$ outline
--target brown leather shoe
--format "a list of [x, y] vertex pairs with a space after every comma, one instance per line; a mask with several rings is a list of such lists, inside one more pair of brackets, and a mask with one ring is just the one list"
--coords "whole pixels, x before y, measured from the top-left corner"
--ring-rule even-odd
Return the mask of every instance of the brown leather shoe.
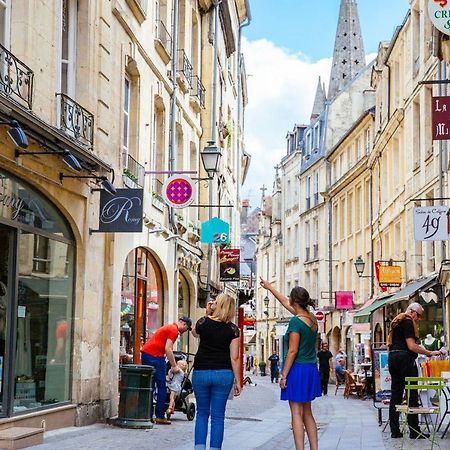
[[171, 421], [169, 419], [161, 418], [156, 418], [155, 421], [156, 424], [163, 425], [167, 425], [171, 424]]

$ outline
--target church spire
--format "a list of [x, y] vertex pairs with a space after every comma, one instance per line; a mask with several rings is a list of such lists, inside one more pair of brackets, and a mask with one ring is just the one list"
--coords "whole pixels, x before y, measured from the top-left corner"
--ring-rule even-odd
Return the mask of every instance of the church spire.
[[317, 118], [322, 112], [325, 108], [326, 96], [324, 87], [322, 84], [320, 76], [319, 76], [314, 103], [313, 108], [311, 115], [311, 120], [313, 120]]
[[341, 0], [339, 18], [336, 35], [332, 66], [329, 85], [328, 98], [331, 99], [337, 95], [342, 89], [361, 69], [365, 67], [365, 56], [356, 0]]

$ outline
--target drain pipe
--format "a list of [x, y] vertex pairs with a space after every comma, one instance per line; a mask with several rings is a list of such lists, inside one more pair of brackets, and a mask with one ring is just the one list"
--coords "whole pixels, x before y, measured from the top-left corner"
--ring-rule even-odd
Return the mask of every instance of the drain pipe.
[[[169, 140], [168, 151], [169, 161], [168, 168], [169, 172], [175, 171], [177, 167], [176, 140], [176, 100], [177, 94], [178, 46], [179, 0], [174, 0], [173, 7], [172, 34], [172, 62], [171, 66], [172, 84], [172, 91], [170, 101], [170, 112], [169, 135]], [[174, 208], [170, 206], [169, 213], [169, 222], [173, 233], [177, 233], [177, 223]], [[174, 175], [171, 172], [169, 176]]]
[[[211, 137], [210, 141], [215, 145], [217, 144], [217, 102], [218, 80], [218, 46], [219, 8], [220, 4], [223, 0], [214, 0], [214, 36], [213, 59], [213, 78], [211, 128]], [[207, 301], [211, 300], [211, 292], [212, 264], [212, 244], [208, 243], [207, 260], [208, 264], [207, 269]], [[209, 196], [208, 219], [212, 220], [213, 190], [213, 179], [209, 179], [209, 190], [208, 194]]]
[[238, 98], [237, 125], [236, 129], [241, 132], [237, 132], [236, 159], [237, 166], [236, 169], [237, 178], [236, 199], [237, 199], [236, 204], [238, 207], [238, 211], [240, 211], [241, 204], [240, 200], [241, 186], [241, 141], [240, 137], [244, 134], [244, 126], [240, 131], [241, 120], [243, 120], [244, 106], [242, 105], [241, 78], [241, 62], [243, 59], [241, 52], [242, 29], [250, 25], [252, 17], [250, 9], [249, 0], [245, 0], [247, 17], [246, 21], [239, 26], [238, 49], [238, 63], [237, 86]]

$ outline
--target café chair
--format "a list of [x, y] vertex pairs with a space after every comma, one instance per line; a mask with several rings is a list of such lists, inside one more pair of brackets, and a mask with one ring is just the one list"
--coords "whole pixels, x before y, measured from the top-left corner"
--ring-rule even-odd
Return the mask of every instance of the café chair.
[[[405, 438], [409, 435], [408, 430], [407, 417], [411, 414], [419, 414], [430, 417], [430, 425], [427, 420], [426, 422], [430, 432], [429, 436], [424, 434], [419, 430], [417, 430], [419, 436], [423, 439], [428, 439], [431, 444], [431, 450], [434, 448], [441, 448], [436, 439], [438, 425], [437, 425], [440, 412], [440, 397], [445, 385], [443, 378], [437, 377], [405, 377], [405, 389], [407, 396], [407, 404], [396, 405], [396, 410], [405, 415], [406, 419], [404, 423], [402, 448], [403, 450]], [[420, 391], [433, 391], [437, 396], [437, 404], [433, 404], [425, 406], [409, 407], [409, 401], [411, 392], [416, 390], [420, 399]], [[433, 422], [432, 415], [436, 416]]]
[[335, 372], [335, 385], [336, 387], [335, 392], [335, 396], [337, 393], [339, 388], [341, 387], [345, 388], [345, 379], [340, 376]]
[[356, 381], [348, 370], [347, 369], [344, 373], [345, 377], [345, 383], [344, 398], [350, 398], [348, 397], [352, 394], [356, 394], [360, 399], [363, 395], [364, 387], [364, 384]]
[[[442, 393], [444, 397], [445, 401], [445, 411], [442, 413], [440, 422], [436, 430], [438, 433], [444, 421], [446, 417], [446, 416], [450, 414], [450, 390], [447, 386], [443, 388]], [[449, 421], [446, 426], [441, 436], [442, 440], [444, 438], [447, 432], [450, 425], [450, 421]]]

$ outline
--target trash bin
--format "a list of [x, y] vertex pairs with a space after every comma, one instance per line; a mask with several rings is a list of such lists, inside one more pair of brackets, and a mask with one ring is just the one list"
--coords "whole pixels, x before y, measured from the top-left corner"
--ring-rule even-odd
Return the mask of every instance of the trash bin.
[[153, 400], [152, 381], [155, 370], [153, 366], [129, 364], [120, 366], [121, 379], [120, 382], [120, 396], [118, 417], [111, 422], [115, 425], [130, 428], [153, 428], [151, 420], [152, 416]]

